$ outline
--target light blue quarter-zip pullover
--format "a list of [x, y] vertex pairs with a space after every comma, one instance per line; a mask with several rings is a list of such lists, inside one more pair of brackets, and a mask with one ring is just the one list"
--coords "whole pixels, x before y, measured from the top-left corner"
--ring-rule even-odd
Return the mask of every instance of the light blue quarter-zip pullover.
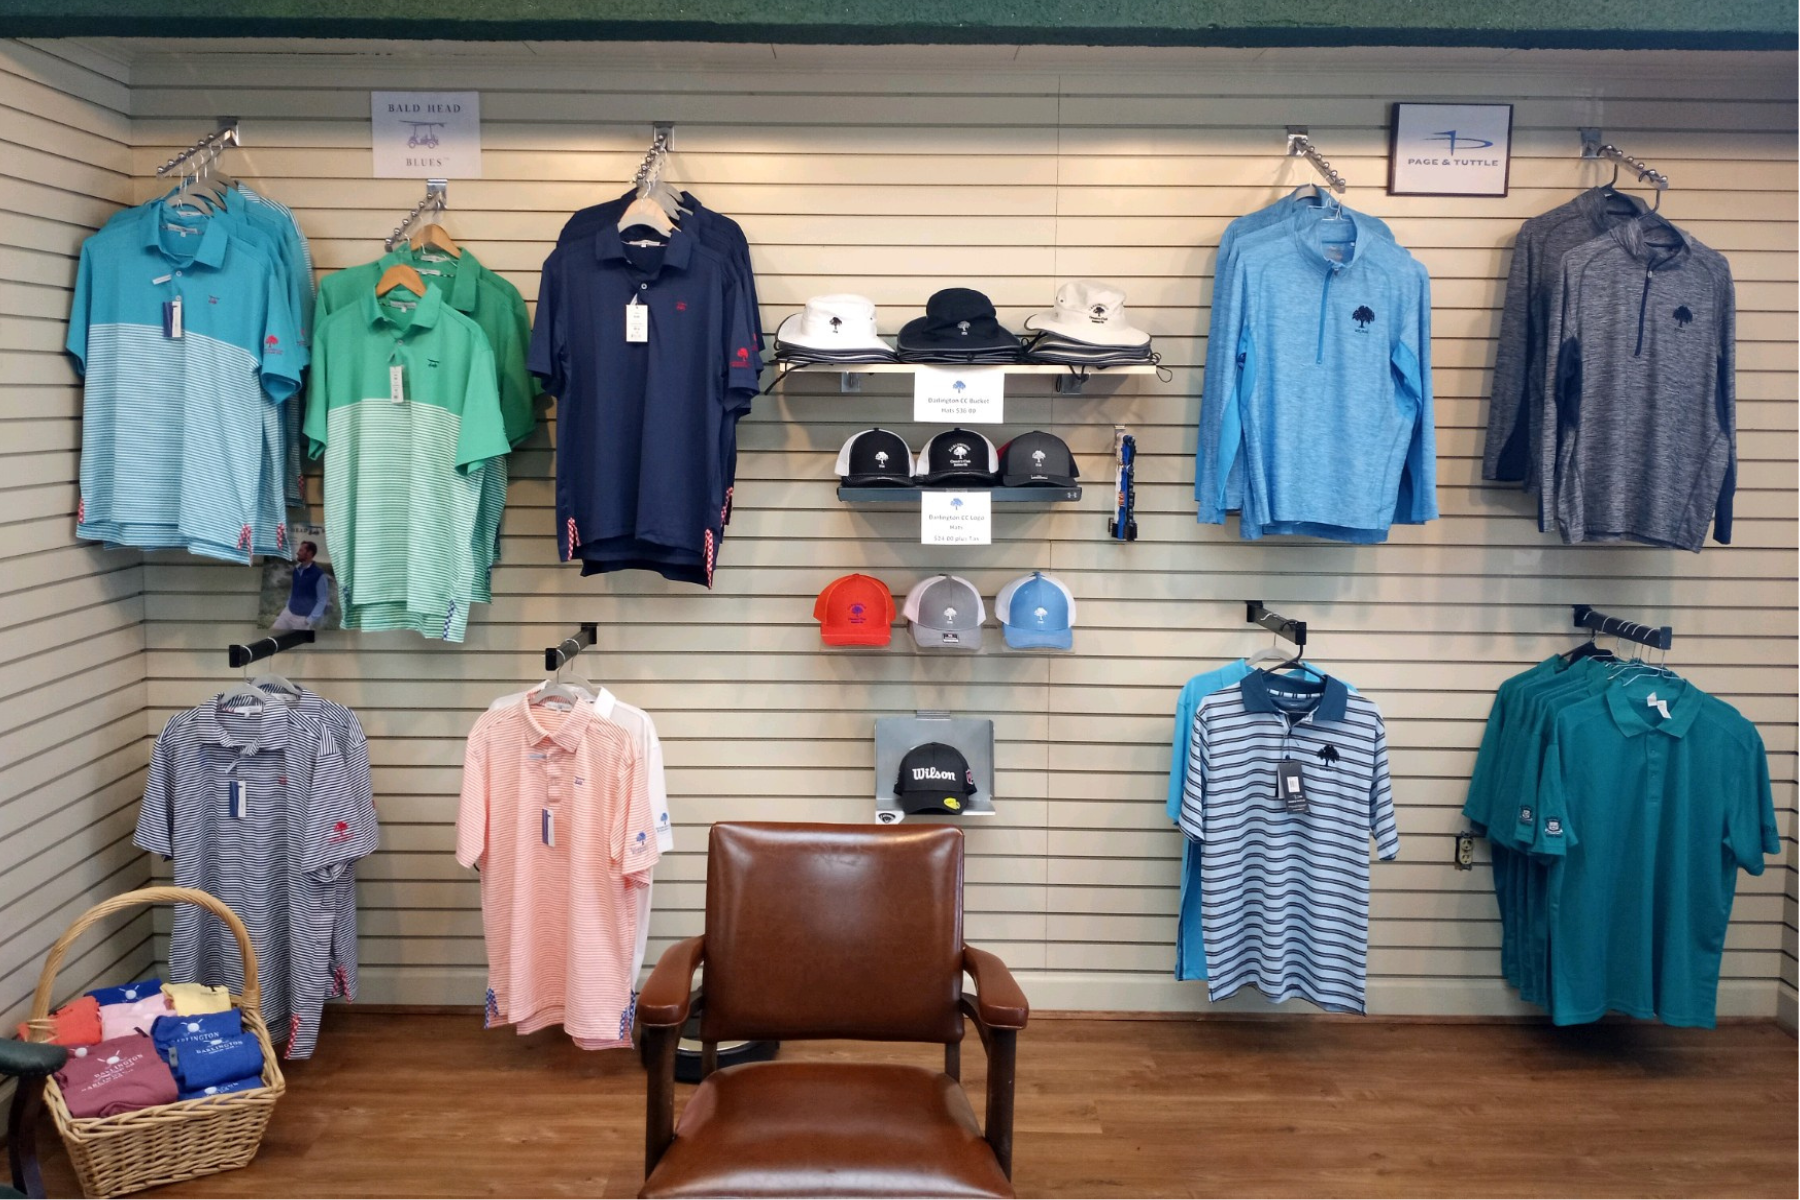
[[1392, 523], [1422, 523], [1437, 517], [1430, 361], [1430, 280], [1422, 265], [1392, 242], [1364, 232], [1365, 217], [1345, 211], [1343, 220], [1326, 221], [1302, 212], [1282, 236], [1246, 238], [1236, 248], [1224, 339], [1210, 353], [1235, 345], [1220, 413], [1217, 461], [1205, 472], [1219, 509], [1226, 508], [1225, 482], [1241, 460], [1244, 480], [1241, 535], [1252, 539], [1268, 533], [1299, 534], [1355, 542], [1383, 542]]

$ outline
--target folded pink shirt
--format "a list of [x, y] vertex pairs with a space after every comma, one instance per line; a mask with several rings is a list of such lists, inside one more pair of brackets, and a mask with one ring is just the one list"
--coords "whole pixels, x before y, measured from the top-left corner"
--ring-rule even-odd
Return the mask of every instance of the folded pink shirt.
[[82, 1118], [110, 1116], [177, 1101], [178, 1089], [170, 1069], [157, 1054], [151, 1038], [136, 1033], [74, 1050], [56, 1078], [71, 1116]]
[[170, 1015], [172, 1011], [166, 997], [159, 992], [136, 1002], [102, 1005], [99, 1010], [103, 1040], [120, 1039], [135, 1032], [149, 1033], [158, 1017]]

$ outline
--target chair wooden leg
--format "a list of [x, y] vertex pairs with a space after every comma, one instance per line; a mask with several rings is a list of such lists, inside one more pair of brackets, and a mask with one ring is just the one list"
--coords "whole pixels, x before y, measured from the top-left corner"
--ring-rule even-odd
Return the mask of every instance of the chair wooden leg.
[[951, 1042], [945, 1044], [945, 1074], [955, 1081], [960, 1082], [961, 1046], [960, 1042]]
[[19, 1079], [16, 1083], [7, 1123], [7, 1136], [13, 1188], [27, 1197], [43, 1197], [45, 1192], [36, 1150], [36, 1131], [41, 1105], [42, 1079]]
[[644, 1034], [649, 1049], [648, 1064], [645, 1163], [646, 1179], [652, 1173], [673, 1139], [674, 1121], [673, 1111], [675, 1062], [680, 1033], [679, 1028], [646, 1028]]
[[1013, 1030], [993, 1029], [987, 1041], [987, 1084], [985, 1134], [1004, 1174], [1010, 1180], [1012, 1176], [1012, 1163], [1017, 1032]]
[[702, 1041], [701, 1079], [704, 1080], [717, 1070], [718, 1062], [717, 1041]]

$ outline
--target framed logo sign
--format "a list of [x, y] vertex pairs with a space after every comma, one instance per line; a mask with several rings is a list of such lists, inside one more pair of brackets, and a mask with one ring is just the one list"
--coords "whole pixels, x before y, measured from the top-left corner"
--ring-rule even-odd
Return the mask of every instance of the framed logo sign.
[[1396, 102], [1392, 107], [1388, 193], [1399, 195], [1440, 195], [1505, 196], [1508, 190], [1512, 104], [1444, 104]]

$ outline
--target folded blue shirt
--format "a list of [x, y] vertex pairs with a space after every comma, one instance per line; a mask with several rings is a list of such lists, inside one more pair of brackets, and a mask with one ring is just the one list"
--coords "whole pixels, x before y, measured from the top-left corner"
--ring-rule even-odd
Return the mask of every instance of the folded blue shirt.
[[134, 983], [97, 989], [86, 994], [94, 998], [102, 1005], [132, 1003], [157, 995], [161, 992], [163, 981], [159, 978], [152, 978]]
[[170, 1048], [177, 1043], [192, 1040], [210, 1041], [221, 1038], [235, 1037], [243, 1034], [240, 1010], [235, 1007], [224, 1011], [193, 1016], [181, 1016], [173, 1015], [157, 1018], [150, 1031], [158, 1053], [165, 1061], [170, 1061]]
[[193, 1090], [181, 1090], [178, 1097], [181, 1100], [189, 1100], [250, 1090], [264, 1086], [262, 1078], [259, 1075], [217, 1084]]
[[262, 1050], [256, 1038], [250, 1034], [202, 1041], [197, 1040], [174, 1043], [170, 1064], [180, 1089], [186, 1093], [212, 1086], [260, 1075], [264, 1065]]

